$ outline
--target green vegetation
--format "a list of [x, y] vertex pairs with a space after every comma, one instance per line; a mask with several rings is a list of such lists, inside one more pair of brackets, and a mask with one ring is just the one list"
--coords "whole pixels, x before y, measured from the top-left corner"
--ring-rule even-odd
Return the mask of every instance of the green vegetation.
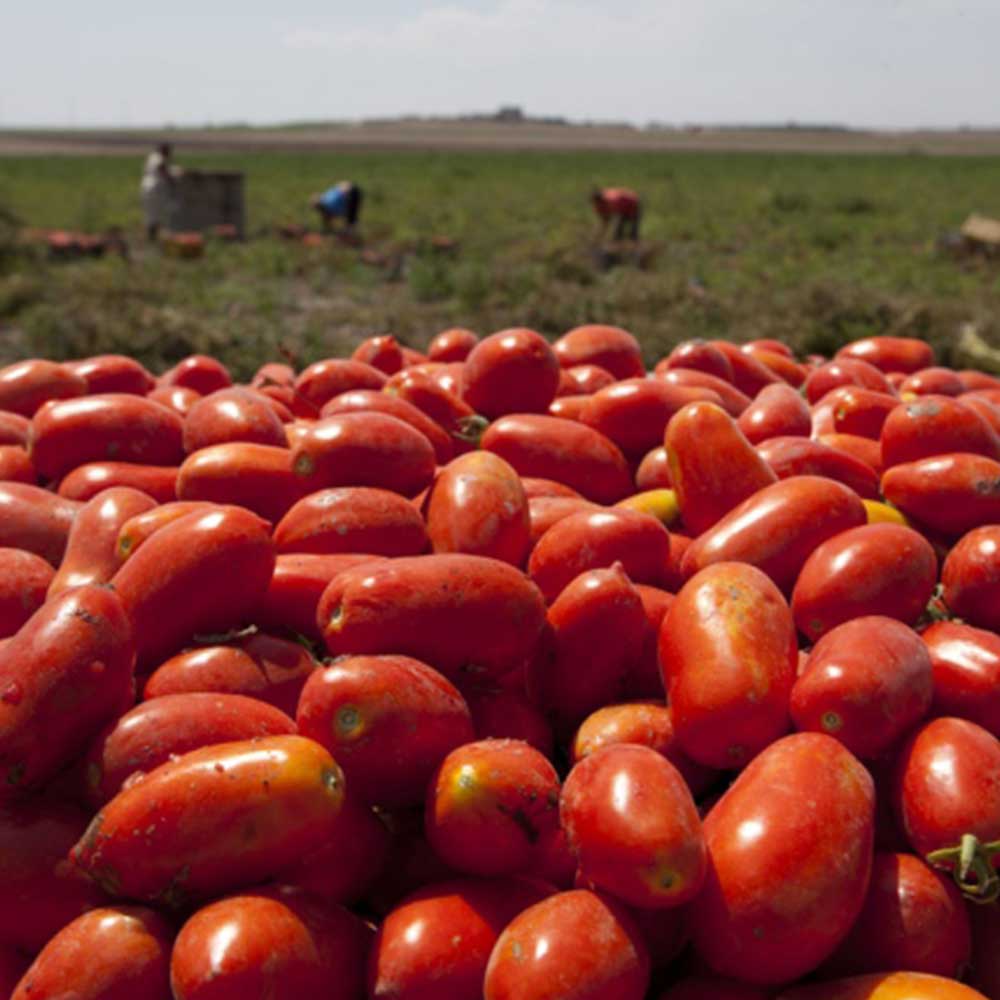
[[[210, 243], [202, 260], [170, 260], [143, 246], [138, 195], [140, 163], [134, 156], [0, 158], [0, 361], [35, 353], [57, 358], [120, 350], [159, 368], [194, 350], [215, 353], [242, 375], [281, 352], [301, 363], [344, 350], [369, 333], [390, 332], [418, 347], [445, 326], [465, 325], [484, 333], [525, 324], [553, 336], [586, 321], [618, 323], [639, 335], [652, 361], [681, 339], [697, 336], [780, 337], [806, 351], [830, 352], [847, 339], [884, 331], [931, 338], [944, 352], [962, 321], [973, 320], [994, 343], [1000, 338], [1000, 264], [952, 259], [938, 252], [935, 240], [974, 210], [998, 214], [1000, 160], [991, 157], [849, 156], [742, 154], [380, 152], [187, 156], [178, 151], [183, 166], [246, 170], [250, 239], [243, 245]], [[647, 266], [599, 267], [594, 254], [595, 221], [586, 198], [593, 183], [632, 185], [645, 197], [644, 237], [657, 251]], [[367, 192], [362, 218], [368, 258], [334, 241], [312, 248], [279, 239], [276, 224], [316, 225], [307, 206], [309, 194], [344, 176], [357, 180]], [[100, 232], [112, 224], [125, 227], [134, 258], [52, 262], [15, 244], [18, 225]], [[435, 235], [458, 241], [451, 254], [434, 249]]]

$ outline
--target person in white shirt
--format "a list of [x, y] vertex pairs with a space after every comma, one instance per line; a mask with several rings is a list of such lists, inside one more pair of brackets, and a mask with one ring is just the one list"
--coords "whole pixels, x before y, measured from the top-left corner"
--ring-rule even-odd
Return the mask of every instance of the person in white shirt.
[[147, 239], [151, 242], [156, 240], [162, 226], [166, 224], [173, 196], [174, 176], [170, 162], [172, 152], [170, 144], [163, 143], [149, 155], [145, 162], [140, 188], [141, 198], [146, 227]]

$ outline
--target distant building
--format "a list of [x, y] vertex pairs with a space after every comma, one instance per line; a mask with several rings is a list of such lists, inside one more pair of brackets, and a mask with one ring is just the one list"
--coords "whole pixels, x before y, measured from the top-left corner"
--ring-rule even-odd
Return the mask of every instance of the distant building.
[[501, 122], [519, 123], [525, 121], [525, 116], [521, 107], [512, 105], [510, 106], [503, 106], [498, 110], [494, 116], [495, 120]]

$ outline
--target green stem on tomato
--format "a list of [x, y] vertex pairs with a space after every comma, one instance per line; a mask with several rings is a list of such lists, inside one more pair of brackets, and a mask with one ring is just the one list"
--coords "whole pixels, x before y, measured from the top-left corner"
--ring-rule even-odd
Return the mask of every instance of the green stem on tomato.
[[944, 848], [927, 854], [926, 859], [931, 866], [950, 869], [957, 886], [970, 901], [982, 904], [990, 904], [1000, 898], [1000, 880], [992, 861], [993, 857], [1000, 853], [1000, 840], [983, 844], [972, 834], [964, 834], [957, 847]]

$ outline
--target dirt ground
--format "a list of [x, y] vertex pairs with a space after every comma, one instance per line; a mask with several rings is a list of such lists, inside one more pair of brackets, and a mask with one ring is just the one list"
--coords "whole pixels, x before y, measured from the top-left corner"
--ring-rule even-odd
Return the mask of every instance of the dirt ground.
[[787, 152], [812, 153], [887, 153], [941, 155], [1000, 155], [1000, 131], [945, 131], [881, 132], [789, 129], [785, 130], [645, 129], [611, 126], [559, 125], [516, 123], [397, 120], [393, 121], [280, 128], [135, 130], [0, 130], [0, 155], [66, 155], [139, 154], [164, 137], [184, 148], [216, 152], [289, 151], [352, 149], [533, 150], [598, 150]]

